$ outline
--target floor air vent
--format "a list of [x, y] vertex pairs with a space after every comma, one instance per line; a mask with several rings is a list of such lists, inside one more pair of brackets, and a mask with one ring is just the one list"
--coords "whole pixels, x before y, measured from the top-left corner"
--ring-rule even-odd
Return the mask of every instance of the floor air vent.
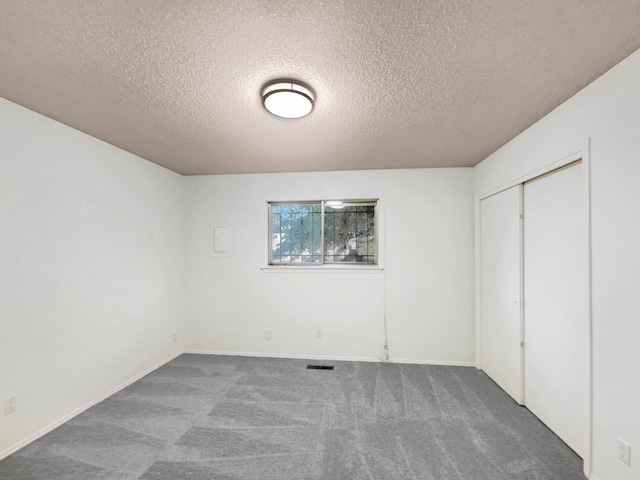
[[319, 370], [334, 370], [334, 366], [324, 365], [307, 365], [306, 369]]

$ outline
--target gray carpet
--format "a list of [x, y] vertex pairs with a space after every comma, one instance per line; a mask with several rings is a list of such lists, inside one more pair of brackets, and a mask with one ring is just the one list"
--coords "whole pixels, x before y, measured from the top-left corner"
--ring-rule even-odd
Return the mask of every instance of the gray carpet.
[[483, 373], [474, 368], [353, 362], [320, 362], [336, 366], [334, 371], [305, 369], [306, 365], [317, 361], [184, 354], [0, 462], [0, 479], [30, 480], [379, 480], [583, 480], [581, 459], [523, 407], [518, 406]]

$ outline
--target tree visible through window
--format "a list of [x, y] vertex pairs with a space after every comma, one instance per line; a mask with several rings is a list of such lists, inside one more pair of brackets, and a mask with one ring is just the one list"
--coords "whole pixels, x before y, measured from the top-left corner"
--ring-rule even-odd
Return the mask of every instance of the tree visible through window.
[[376, 264], [376, 219], [375, 215], [377, 201], [357, 202], [352, 201], [336, 202], [319, 202], [270, 203], [270, 264], [319, 264], [351, 262], [366, 264]]
[[285, 264], [290, 263], [320, 263], [322, 259], [321, 251], [322, 211], [321, 204], [296, 203], [298, 204], [271, 204], [271, 263]]

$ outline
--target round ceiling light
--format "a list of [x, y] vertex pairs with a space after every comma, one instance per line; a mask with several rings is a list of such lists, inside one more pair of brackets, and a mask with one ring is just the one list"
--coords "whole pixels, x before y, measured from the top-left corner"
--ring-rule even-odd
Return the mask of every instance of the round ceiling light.
[[267, 85], [262, 92], [262, 98], [264, 106], [270, 113], [283, 118], [300, 118], [309, 114], [313, 109], [315, 97], [313, 93], [309, 88], [292, 81], [280, 81]]

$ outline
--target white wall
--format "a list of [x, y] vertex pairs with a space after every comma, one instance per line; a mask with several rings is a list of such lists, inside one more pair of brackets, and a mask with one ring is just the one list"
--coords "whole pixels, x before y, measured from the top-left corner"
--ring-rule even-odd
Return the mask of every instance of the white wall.
[[[292, 356], [375, 360], [382, 354], [386, 283], [386, 305], [390, 352], [393, 361], [472, 364], [474, 359], [473, 173], [471, 169], [418, 169], [345, 172], [212, 176], [187, 177], [187, 323], [189, 327], [188, 350], [275, 356]], [[260, 270], [267, 265], [267, 201], [325, 199], [378, 198], [381, 217], [381, 260], [385, 270], [377, 273], [327, 273], [291, 270], [276, 273]], [[212, 222], [234, 223], [234, 255], [230, 258], [209, 256], [210, 226]], [[274, 332], [272, 341], [265, 340], [265, 329]], [[323, 339], [316, 339], [316, 329], [323, 329]], [[386, 256], [383, 250], [386, 231]]]
[[[640, 323], [640, 304], [637, 300], [640, 279], [640, 174], [640, 51], [638, 51], [498, 151], [476, 167], [476, 194], [484, 194], [584, 148], [589, 137], [591, 142], [593, 377], [593, 477], [602, 480], [638, 480], [640, 476]], [[617, 459], [617, 437], [625, 439], [632, 447], [632, 466], [628, 467]]]
[[172, 332], [183, 333], [183, 220], [183, 177], [0, 98], [0, 374], [0, 399], [14, 394], [17, 398], [17, 412], [0, 418], [0, 458], [129, 381], [182, 351], [181, 343], [172, 343]]

